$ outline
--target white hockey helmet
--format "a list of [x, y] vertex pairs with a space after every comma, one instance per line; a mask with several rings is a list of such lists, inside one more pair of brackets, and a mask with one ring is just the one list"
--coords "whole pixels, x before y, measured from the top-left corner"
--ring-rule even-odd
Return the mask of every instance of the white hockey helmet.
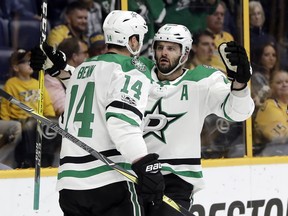
[[190, 52], [192, 45], [193, 39], [192, 41], [192, 36], [188, 28], [182, 25], [176, 24], [164, 24], [158, 31], [155, 35], [153, 40], [152, 47], [152, 51], [154, 59], [155, 59], [155, 46], [157, 41], [164, 41], [177, 43], [181, 45], [181, 55], [179, 59], [178, 65], [171, 71], [167, 73], [161, 73], [164, 75], [169, 75], [173, 73], [178, 67], [182, 65], [187, 61], [189, 52]]
[[[141, 51], [143, 44], [144, 36], [146, 32], [147, 34], [148, 28], [146, 22], [143, 17], [136, 13], [137, 12], [127, 11], [115, 10], [110, 12], [107, 16], [104, 21], [103, 28], [105, 39], [106, 44], [113, 44], [122, 46], [126, 46], [129, 51], [132, 55], [137, 55]], [[139, 50], [133, 51], [129, 44], [129, 38], [133, 35], [139, 35]]]

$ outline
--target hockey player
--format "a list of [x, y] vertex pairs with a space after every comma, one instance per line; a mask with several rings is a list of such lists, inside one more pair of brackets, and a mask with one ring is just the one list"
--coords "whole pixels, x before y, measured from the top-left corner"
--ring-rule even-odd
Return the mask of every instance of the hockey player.
[[[66, 96], [63, 127], [70, 133], [86, 143], [96, 150], [122, 166], [129, 168], [132, 163], [132, 168], [138, 177], [138, 187], [141, 197], [144, 201], [152, 202], [156, 205], [162, 202], [164, 183], [157, 154], [148, 154], [140, 126], [144, 115], [144, 110], [146, 106], [151, 85], [150, 74], [145, 65], [140, 63], [136, 58], [129, 56], [137, 56], [142, 46], [144, 35], [147, 31], [147, 27], [143, 18], [138, 13], [127, 11], [112, 11], [106, 18], [103, 25], [104, 34], [108, 45], [108, 54], [98, 56], [83, 63], [75, 69], [70, 79], [66, 92]], [[100, 161], [67, 139], [63, 139], [61, 151], [57, 187], [59, 191], [59, 202], [65, 216], [126, 216], [143, 215], [135, 189], [135, 185], [129, 181], [123, 176]], [[54, 63], [58, 60], [58, 66], [63, 70], [66, 64], [60, 51], [53, 51], [51, 47], [44, 43], [43, 48]], [[33, 58], [31, 65], [36, 65]], [[146, 169], [147, 165], [154, 169]], [[36, 55], [35, 50], [31, 56]]]
[[[232, 82], [229, 82], [224, 74], [215, 68], [203, 65], [198, 66], [192, 70], [185, 69], [182, 65], [186, 62], [192, 43], [192, 39], [189, 30], [184, 26], [180, 25], [166, 24], [160, 28], [155, 35], [152, 47], [156, 66], [151, 70], [151, 77], [161, 85], [155, 92], [155, 94], [150, 94], [148, 103], [145, 114], [144, 135], [145, 141], [148, 147], [148, 151], [155, 152], [160, 155], [159, 160], [162, 165], [162, 172], [165, 182], [165, 194], [184, 207], [189, 208], [193, 193], [203, 188], [203, 177], [201, 163], [201, 150], [200, 135], [203, 125], [205, 117], [212, 113], [231, 121], [243, 121], [250, 117], [254, 109], [254, 104], [249, 91], [247, 84], [251, 76], [249, 61], [244, 48], [234, 42], [227, 42], [225, 50], [221, 52], [226, 64], [228, 76]], [[148, 203], [145, 207], [146, 216], [181, 216], [178, 212], [172, 210], [167, 206], [162, 204], [160, 208], [156, 208]], [[237, 66], [236, 70], [231, 70], [232, 66]]]
[[[183, 65], [186, 61], [192, 44], [191, 34], [187, 28], [181, 25], [167, 24], [159, 29], [154, 38], [153, 45], [153, 49], [155, 65], [147, 60], [142, 59], [151, 70], [152, 79], [159, 84], [159, 87], [154, 88], [149, 95], [148, 104], [146, 108], [144, 126], [144, 137], [148, 148], [148, 152], [156, 152], [160, 155], [159, 160], [162, 164], [162, 171], [165, 181], [165, 194], [181, 205], [187, 208], [191, 207], [192, 194], [203, 188], [203, 179], [201, 163], [201, 150], [200, 135], [205, 117], [212, 113], [231, 121], [243, 121], [250, 117], [254, 109], [254, 104], [249, 91], [247, 84], [251, 76], [250, 65], [245, 49], [234, 42], [225, 43], [226, 48], [222, 49], [221, 53], [227, 69], [228, 78], [232, 81], [228, 81], [226, 76], [220, 71], [214, 68], [203, 65], [199, 66], [192, 70], [185, 69]], [[157, 208], [149, 202], [145, 202], [145, 216], [179, 216], [180, 213], [171, 209], [167, 205], [163, 204]]]

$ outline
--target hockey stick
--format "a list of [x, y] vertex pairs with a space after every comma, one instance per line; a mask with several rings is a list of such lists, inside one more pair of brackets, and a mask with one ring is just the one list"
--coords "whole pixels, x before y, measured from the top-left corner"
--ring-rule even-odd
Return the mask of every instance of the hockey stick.
[[[35, 158], [35, 164], [34, 185], [34, 198], [33, 209], [35, 210], [39, 210], [40, 186], [41, 162], [42, 146], [42, 136], [41, 123], [38, 119], [37, 121], [37, 130], [36, 137]], [[43, 0], [42, 3], [41, 24], [40, 30], [41, 34], [40, 41], [41, 45], [46, 39], [47, 23], [47, 0]], [[42, 68], [39, 73], [38, 81], [39, 85], [39, 94], [38, 109], [38, 113], [43, 116], [43, 105], [44, 83], [44, 71]]]
[[[47, 126], [59, 134], [63, 137], [68, 139], [81, 148], [89, 153], [96, 158], [100, 160], [110, 167], [124, 176], [136, 184], [138, 181], [137, 177], [125, 169], [120, 166], [116, 164], [111, 160], [100, 153], [66, 131], [61, 128], [58, 124], [54, 123], [50, 120], [34, 111], [33, 109], [27, 106], [6, 92], [4, 90], [0, 89], [0, 96], [1, 96], [12, 103], [28, 113], [32, 115], [32, 117], [40, 121], [41, 121], [42, 124]], [[185, 216], [195, 216], [186, 209], [165, 195], [163, 197], [163, 201], [174, 209], [180, 213]]]

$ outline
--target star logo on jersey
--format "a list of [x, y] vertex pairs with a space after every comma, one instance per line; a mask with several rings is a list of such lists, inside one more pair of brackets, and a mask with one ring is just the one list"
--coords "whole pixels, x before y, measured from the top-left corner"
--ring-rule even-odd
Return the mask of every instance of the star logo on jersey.
[[169, 114], [162, 110], [162, 98], [158, 100], [150, 111], [146, 111], [145, 114], [145, 119], [144, 124], [145, 122], [143, 137], [145, 138], [151, 135], [162, 141], [162, 142], [166, 144], [165, 130], [169, 127], [169, 125], [176, 121], [177, 120], [181, 117], [187, 113], [175, 114]]

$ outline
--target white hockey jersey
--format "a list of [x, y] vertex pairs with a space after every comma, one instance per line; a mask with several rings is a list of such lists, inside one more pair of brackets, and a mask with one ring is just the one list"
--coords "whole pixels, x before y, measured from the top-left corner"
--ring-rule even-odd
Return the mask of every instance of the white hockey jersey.
[[[89, 59], [74, 70], [67, 87], [63, 128], [97, 151], [108, 157], [115, 162], [128, 170], [132, 161], [147, 154], [147, 148], [142, 135], [141, 124], [148, 99], [149, 90], [151, 89], [151, 73], [147, 70], [146, 66], [136, 59], [116, 54], [106, 54]], [[62, 142], [57, 188], [58, 190], [65, 189], [82, 190], [96, 188], [112, 183], [127, 180], [126, 178], [103, 163], [95, 158], [87, 152], [73, 143], [69, 140], [64, 138]]]
[[254, 109], [254, 103], [250, 95], [248, 87], [242, 91], [230, 91], [230, 84], [223, 73], [213, 68], [206, 66], [199, 66], [192, 70], [186, 70], [182, 76], [173, 81], [159, 81], [153, 69], [152, 72], [152, 78], [159, 82], [160, 86], [153, 89], [152, 93], [149, 97], [148, 105], [145, 112], [144, 131], [144, 136], [149, 152], [155, 152], [160, 155], [159, 160], [162, 164], [162, 174], [167, 174], [174, 173], [186, 181], [194, 185], [194, 191], [200, 190], [203, 186], [203, 177], [201, 163], [201, 150], [200, 135], [203, 125], [205, 117], [212, 113], [231, 121], [243, 121], [250, 117]]

